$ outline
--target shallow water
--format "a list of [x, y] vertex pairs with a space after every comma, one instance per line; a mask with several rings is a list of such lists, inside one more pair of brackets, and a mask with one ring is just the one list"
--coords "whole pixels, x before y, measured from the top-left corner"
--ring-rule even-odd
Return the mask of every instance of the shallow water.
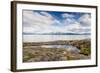
[[89, 39], [90, 37], [90, 35], [23, 35], [23, 42], [46, 42], [51, 41], [64, 40], [76, 40]]
[[55, 48], [63, 48], [67, 50], [72, 51], [78, 53], [81, 51], [76, 47], [71, 45], [43, 45], [40, 47], [50, 48], [54, 49]]

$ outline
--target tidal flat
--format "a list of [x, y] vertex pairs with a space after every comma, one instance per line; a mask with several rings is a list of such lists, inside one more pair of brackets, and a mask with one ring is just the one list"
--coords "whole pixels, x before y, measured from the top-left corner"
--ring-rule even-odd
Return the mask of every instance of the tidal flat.
[[86, 39], [82, 40], [60, 40], [56, 41], [40, 42], [23, 42], [23, 62], [36, 62], [51, 61], [63, 61], [78, 60], [84, 60], [91, 59], [91, 40], [89, 39]]

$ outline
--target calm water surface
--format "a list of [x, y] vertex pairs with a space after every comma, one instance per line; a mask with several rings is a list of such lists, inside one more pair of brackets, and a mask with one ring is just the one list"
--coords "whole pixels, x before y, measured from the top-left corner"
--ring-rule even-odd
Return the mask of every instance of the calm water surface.
[[23, 42], [46, 42], [51, 41], [64, 40], [79, 40], [86, 39], [90, 39], [90, 35], [23, 35]]

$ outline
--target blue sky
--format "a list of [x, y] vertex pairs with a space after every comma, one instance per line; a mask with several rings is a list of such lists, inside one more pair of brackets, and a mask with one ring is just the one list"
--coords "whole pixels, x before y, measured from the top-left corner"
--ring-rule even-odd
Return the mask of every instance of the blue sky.
[[65, 12], [49, 11], [43, 11], [37, 10], [39, 11], [35, 10], [23, 10], [23, 33], [51, 33], [51, 32], [55, 33], [59, 32], [64, 33], [81, 33], [79, 34], [86, 33], [90, 33], [91, 31], [91, 15], [90, 13], [70, 12]]

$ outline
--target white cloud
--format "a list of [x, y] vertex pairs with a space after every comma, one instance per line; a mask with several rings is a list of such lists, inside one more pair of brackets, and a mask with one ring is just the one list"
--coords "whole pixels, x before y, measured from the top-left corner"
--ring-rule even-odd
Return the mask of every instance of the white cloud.
[[63, 16], [61, 17], [66, 18], [73, 18], [75, 16], [72, 14], [65, 13], [61, 15]]
[[[84, 14], [77, 20], [76, 21], [73, 17], [75, 16], [73, 15], [72, 15], [68, 14], [70, 15], [66, 14], [66, 16], [67, 18], [63, 20], [63, 23], [66, 27], [62, 29], [66, 29], [66, 31], [73, 33], [90, 33], [91, 31], [91, 26], [90, 28], [91, 24], [91, 16], [88, 14]], [[69, 19], [69, 17], [70, 17], [70, 18]]]
[[51, 18], [49, 17], [51, 16], [45, 16], [33, 11], [23, 11], [23, 21], [28, 23], [26, 24], [30, 26], [31, 25], [32, 26], [37, 25], [41, 26], [45, 24], [45, 25], [49, 25], [53, 23]]
[[81, 24], [83, 26], [90, 26], [91, 24], [91, 16], [89, 14], [85, 14], [83, 15], [79, 18], [80, 25]]
[[53, 23], [52, 19], [50, 15], [49, 16], [45, 15], [40, 15], [39, 13], [32, 11], [23, 11], [23, 29], [24, 27], [23, 32], [29, 33], [30, 31], [30, 33], [35, 32], [41, 30], [43, 30], [44, 26], [47, 26], [52, 24]]
[[53, 17], [51, 15], [46, 12], [42, 12], [44, 11], [40, 12], [41, 14], [51, 19], [53, 19]]
[[[86, 33], [84, 32], [90, 33], [91, 27], [90, 29], [91, 22], [91, 18], [89, 14], [85, 14], [81, 16], [78, 20], [76, 20], [72, 17], [74, 17], [74, 15], [65, 13], [61, 15], [63, 16], [62, 17], [66, 18], [64, 19], [61, 21], [60, 21], [55, 18], [50, 14], [46, 12], [42, 11], [43, 12], [28, 11], [23, 11], [23, 32], [28, 33], [42, 33], [57, 32], [61, 32], [65, 33], [69, 32], [74, 33]], [[63, 27], [61, 26], [62, 27], [53, 26], [51, 26], [55, 24], [64, 25]]]

